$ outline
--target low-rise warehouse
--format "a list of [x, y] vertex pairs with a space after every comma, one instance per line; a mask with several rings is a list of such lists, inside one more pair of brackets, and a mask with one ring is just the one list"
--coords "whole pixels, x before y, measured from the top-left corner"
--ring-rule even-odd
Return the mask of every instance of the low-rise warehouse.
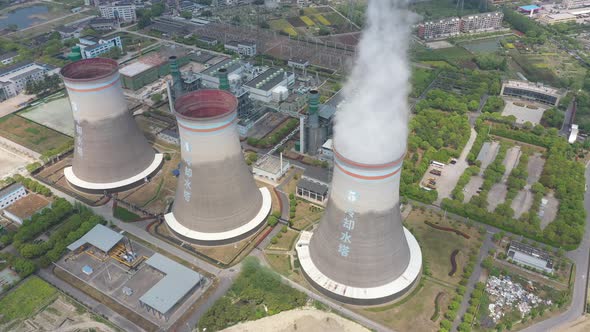
[[121, 68], [120, 71], [123, 87], [127, 89], [137, 90], [169, 74], [170, 70], [169, 65], [168, 58], [173, 55], [177, 56], [177, 62], [180, 67], [186, 65], [190, 60], [185, 50], [178, 48], [167, 48], [141, 57], [132, 63]]
[[282, 68], [269, 68], [264, 72], [248, 82], [244, 86], [250, 93], [250, 98], [264, 102], [270, 102], [273, 100], [278, 101], [276, 97], [274, 99], [272, 94], [277, 92], [279, 88], [282, 88], [281, 94], [279, 100], [285, 100], [288, 96], [288, 92], [287, 87], [295, 83], [295, 77], [293, 73], [284, 71]]
[[158, 253], [156, 253], [144, 263], [152, 268], [161, 272], [166, 275], [144, 294], [139, 299], [141, 305], [150, 311], [164, 318], [168, 319], [172, 308], [188, 295], [192, 290], [200, 284], [203, 278], [199, 273], [195, 272], [180, 264]]
[[88, 244], [100, 250], [106, 254], [121, 241], [122, 241], [124, 236], [112, 230], [105, 226], [98, 224], [78, 240], [70, 244], [67, 248], [71, 251], [75, 251], [82, 248]]
[[515, 262], [546, 272], [553, 273], [553, 261], [551, 257], [547, 252], [537, 248], [516, 241], [512, 241], [508, 249], [508, 257]]
[[31, 193], [19, 199], [4, 210], [4, 216], [14, 222], [22, 225], [24, 221], [29, 219], [36, 213], [42, 210], [51, 206], [51, 202], [43, 196], [37, 194]]

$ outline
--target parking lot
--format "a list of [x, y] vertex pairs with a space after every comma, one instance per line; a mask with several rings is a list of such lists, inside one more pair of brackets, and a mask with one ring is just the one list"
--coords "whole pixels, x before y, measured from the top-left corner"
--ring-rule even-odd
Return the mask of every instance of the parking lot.
[[516, 117], [516, 123], [521, 124], [528, 122], [532, 123], [534, 125], [539, 124], [544, 112], [548, 107], [537, 103], [519, 101], [515, 100], [507, 99], [504, 101], [506, 102], [505, 107], [502, 113], [502, 116], [508, 116], [512, 115]]

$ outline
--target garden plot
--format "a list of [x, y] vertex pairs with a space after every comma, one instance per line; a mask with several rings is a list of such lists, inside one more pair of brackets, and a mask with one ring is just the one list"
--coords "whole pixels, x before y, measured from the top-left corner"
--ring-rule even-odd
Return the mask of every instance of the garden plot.
[[514, 146], [508, 150], [504, 159], [502, 163], [504, 165], [505, 169], [501, 182], [494, 184], [488, 194], [488, 211], [492, 213], [499, 204], [504, 203], [508, 190], [506, 182], [511, 173], [512, 169], [516, 167], [518, 163], [520, 158], [521, 152], [520, 146]]

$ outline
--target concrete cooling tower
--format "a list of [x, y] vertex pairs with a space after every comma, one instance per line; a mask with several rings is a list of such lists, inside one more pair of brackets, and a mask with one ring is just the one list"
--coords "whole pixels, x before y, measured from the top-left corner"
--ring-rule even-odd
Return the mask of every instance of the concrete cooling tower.
[[182, 239], [202, 245], [216, 245], [234, 242], [251, 235], [263, 224], [271, 209], [271, 197], [268, 188], [258, 189], [251, 173], [244, 160], [236, 126], [238, 101], [230, 92], [219, 90], [199, 90], [184, 95], [176, 101], [175, 109], [181, 141], [181, 154], [182, 160], [177, 190], [172, 212], [165, 215], [166, 224]]
[[75, 148], [72, 166], [64, 169], [64, 174], [68, 182], [74, 187], [83, 191], [99, 193], [106, 191], [121, 191], [144, 181], [159, 169], [163, 159], [163, 154], [156, 154], [133, 119], [127, 108], [127, 104], [122, 90], [117, 62], [110, 59], [94, 58], [79, 61], [69, 64], [62, 68], [60, 73], [64, 81], [69, 96], [75, 124]]
[[381, 304], [397, 298], [411, 289], [421, 272], [422, 255], [418, 243], [411, 233], [403, 227], [399, 205], [399, 186], [403, 157], [385, 164], [365, 164], [348, 159], [334, 150], [334, 173], [330, 195], [324, 215], [315, 232], [303, 232], [296, 248], [303, 271], [309, 281], [321, 292], [339, 301], [352, 304], [363, 305]]

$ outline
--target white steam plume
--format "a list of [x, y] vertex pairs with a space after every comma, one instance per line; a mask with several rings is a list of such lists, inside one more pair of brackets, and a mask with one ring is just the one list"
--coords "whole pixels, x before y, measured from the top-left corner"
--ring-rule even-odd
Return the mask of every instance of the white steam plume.
[[411, 23], [415, 16], [407, 10], [407, 0], [369, 0], [366, 25], [359, 46], [358, 58], [343, 91], [345, 99], [336, 115], [335, 124], [335, 148], [345, 157], [361, 163], [376, 164], [390, 162], [399, 158], [405, 151], [408, 132], [409, 109], [407, 99], [410, 89], [409, 81], [410, 71], [408, 56]]

